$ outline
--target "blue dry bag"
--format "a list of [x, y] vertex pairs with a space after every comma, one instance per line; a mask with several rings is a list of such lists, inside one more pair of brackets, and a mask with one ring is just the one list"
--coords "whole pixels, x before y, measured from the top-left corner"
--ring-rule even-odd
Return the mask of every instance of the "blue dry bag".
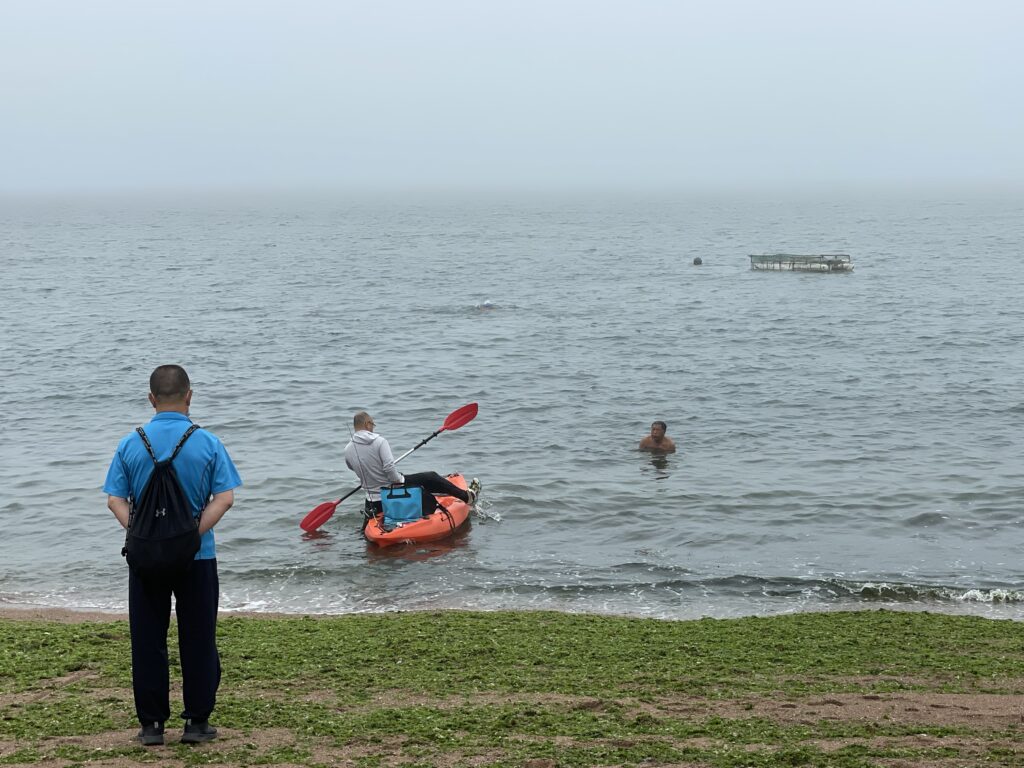
[[400, 486], [391, 488], [382, 488], [380, 492], [382, 506], [384, 514], [384, 524], [386, 528], [393, 527], [398, 524], [421, 519], [423, 512], [423, 489], [417, 486], [411, 487]]

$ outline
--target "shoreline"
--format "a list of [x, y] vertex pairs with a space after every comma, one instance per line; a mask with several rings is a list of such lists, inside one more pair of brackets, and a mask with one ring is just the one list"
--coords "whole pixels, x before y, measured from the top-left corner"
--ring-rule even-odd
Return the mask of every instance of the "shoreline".
[[[44, 621], [70, 624], [92, 622], [128, 621], [128, 611], [106, 611], [94, 609], [83, 609], [26, 604], [22, 605], [4, 604], [0, 606], [0, 620], [31, 621]], [[285, 619], [292, 618], [319, 618], [342, 617], [350, 614], [287, 613], [221, 610], [218, 614], [219, 618]], [[175, 619], [172, 607], [172, 621]]]
[[106, 622], [122, 620], [127, 620], [128, 616], [127, 612], [121, 613], [108, 612], [86, 609], [57, 608], [27, 604], [25, 605], [0, 605], [0, 619], [23, 621], [45, 621], [61, 623]]
[[[257, 620], [319, 619], [324, 620], [351, 617], [451, 614], [538, 614], [551, 613], [568, 617], [583, 617], [676, 623], [693, 623], [707, 620], [726, 621], [749, 619], [770, 620], [774, 618], [801, 616], [825, 616], [837, 614], [901, 613], [930, 615], [954, 618], [975, 618], [992, 621], [1024, 622], [1024, 618], [1012, 616], [994, 616], [962, 611], [936, 610], [935, 606], [895, 603], [877, 605], [824, 607], [819, 609], [805, 609], [778, 613], [720, 617], [711, 615], [695, 617], [665, 618], [627, 614], [568, 611], [546, 608], [531, 609], [515, 608], [480, 609], [474, 608], [399, 609], [387, 611], [337, 613], [323, 612], [273, 612], [221, 609], [218, 614], [219, 619], [239, 618]], [[0, 603], [0, 620], [51, 622], [63, 624], [76, 624], [94, 622], [104, 623], [129, 620], [127, 609], [120, 611], [90, 608], [58, 607], [33, 604]], [[171, 621], [177, 620], [172, 606]]]

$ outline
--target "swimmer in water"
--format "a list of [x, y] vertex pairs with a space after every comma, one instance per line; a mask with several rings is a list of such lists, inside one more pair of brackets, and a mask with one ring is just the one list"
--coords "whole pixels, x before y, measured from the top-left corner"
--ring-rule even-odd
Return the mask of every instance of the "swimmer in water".
[[643, 450], [661, 453], [671, 453], [676, 451], [676, 447], [674, 441], [666, 436], [667, 426], [664, 421], [654, 421], [651, 426], [651, 430], [650, 434], [642, 438], [639, 445], [639, 450]]

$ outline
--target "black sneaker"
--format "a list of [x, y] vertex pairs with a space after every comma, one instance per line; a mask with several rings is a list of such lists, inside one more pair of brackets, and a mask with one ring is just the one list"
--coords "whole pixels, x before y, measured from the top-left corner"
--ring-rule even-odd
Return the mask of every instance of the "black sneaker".
[[217, 734], [217, 729], [211, 726], [207, 720], [199, 721], [186, 720], [183, 734], [181, 738], [181, 743], [200, 743], [210, 741], [216, 738]]
[[164, 744], [164, 727], [163, 723], [156, 722], [149, 724], [143, 724], [136, 738], [143, 746], [155, 746]]

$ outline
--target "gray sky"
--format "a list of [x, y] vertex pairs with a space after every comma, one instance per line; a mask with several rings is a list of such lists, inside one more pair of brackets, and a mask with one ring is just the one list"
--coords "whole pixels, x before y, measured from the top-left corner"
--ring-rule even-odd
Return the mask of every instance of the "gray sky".
[[130, 187], [500, 185], [650, 185], [688, 188], [715, 185], [1021, 183], [1024, 177], [1024, 3], [1013, 0], [931, 0], [834, 2], [811, 0], [674, 2], [577, 0], [513, 1], [178, 0], [0, 0], [0, 192]]

